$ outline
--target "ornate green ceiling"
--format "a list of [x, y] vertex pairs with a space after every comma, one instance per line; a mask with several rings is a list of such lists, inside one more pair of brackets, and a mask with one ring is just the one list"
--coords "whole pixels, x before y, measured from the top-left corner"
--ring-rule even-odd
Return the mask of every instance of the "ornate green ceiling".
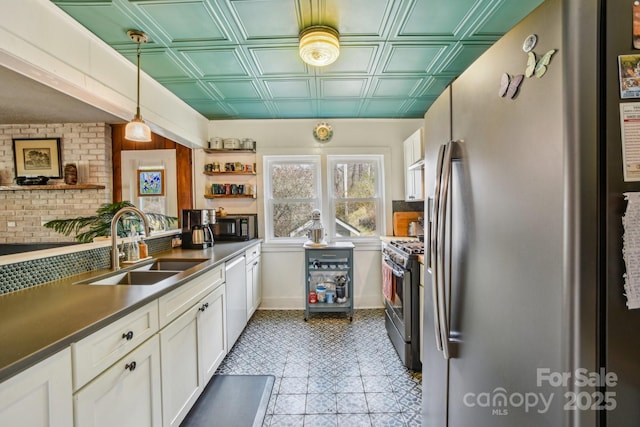
[[[501, 36], [544, 0], [51, 0], [101, 39], [134, 63], [136, 59], [136, 45], [126, 35], [127, 29], [139, 29], [149, 34], [150, 42], [142, 47], [141, 65], [143, 70], [208, 119], [325, 118], [420, 118], [448, 84]], [[315, 68], [302, 63], [297, 48], [299, 31], [314, 23], [334, 26], [340, 32], [341, 54], [336, 63], [324, 68]]]

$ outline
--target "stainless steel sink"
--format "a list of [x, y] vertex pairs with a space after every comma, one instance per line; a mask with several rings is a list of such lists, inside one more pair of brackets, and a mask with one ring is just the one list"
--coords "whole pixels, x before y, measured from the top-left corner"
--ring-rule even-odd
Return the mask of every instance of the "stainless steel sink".
[[184, 271], [191, 268], [208, 260], [206, 259], [170, 259], [156, 259], [153, 263], [139, 267], [135, 271]]
[[142, 271], [134, 270], [99, 279], [94, 281], [83, 282], [82, 284], [93, 285], [153, 285], [167, 278], [179, 273], [179, 271]]

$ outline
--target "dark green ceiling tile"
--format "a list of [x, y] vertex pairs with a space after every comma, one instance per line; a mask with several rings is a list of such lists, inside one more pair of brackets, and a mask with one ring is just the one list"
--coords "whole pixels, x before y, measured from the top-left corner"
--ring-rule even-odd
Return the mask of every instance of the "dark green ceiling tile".
[[432, 68], [434, 62], [441, 54], [445, 50], [445, 45], [401, 45], [393, 45], [387, 61], [382, 68], [385, 73], [423, 73]]
[[387, 21], [394, 2], [389, 0], [352, 0], [348, 1], [343, 1], [339, 8], [338, 19], [338, 28], [341, 34], [352, 36], [355, 35], [366, 35], [379, 37], [383, 35]]
[[408, 100], [404, 107], [403, 115], [406, 117], [419, 118], [423, 117], [426, 112], [433, 103], [437, 97], [430, 97], [432, 98], [416, 99]]
[[477, 30], [475, 35], [486, 35], [499, 36], [503, 34], [511, 28], [543, 2], [543, 0], [520, 0], [516, 2], [508, 2], [502, 3], [499, 7], [492, 11], [492, 14], [486, 16], [484, 21]]
[[437, 96], [442, 93], [449, 83], [453, 80], [453, 76], [429, 76], [426, 80], [424, 85], [420, 88], [418, 90], [414, 95], [418, 97], [423, 96]]
[[320, 81], [320, 96], [326, 98], [339, 97], [337, 98], [346, 97], [362, 97], [367, 83], [367, 79], [344, 78], [345, 79], [337, 78], [322, 78]]
[[371, 92], [374, 97], [397, 97], [401, 95], [411, 96], [416, 89], [423, 83], [423, 79], [419, 78], [392, 78], [380, 78], [375, 81]]
[[386, 115], [392, 118], [401, 117], [401, 112], [406, 101], [406, 99], [381, 99], [367, 100], [364, 105], [361, 113], [361, 117], [382, 117]]
[[260, 94], [252, 80], [222, 80], [214, 83], [210, 82], [209, 84], [217, 89], [217, 90], [226, 100], [235, 99], [260, 99]]
[[[513, 24], [543, 1], [536, 0], [52, 0], [71, 16], [135, 64], [135, 46], [126, 35], [126, 29], [135, 28], [147, 32], [152, 40], [142, 48], [141, 68], [202, 114], [210, 118], [365, 117], [415, 117], [462, 71]], [[298, 33], [301, 27], [319, 23], [333, 26], [341, 32], [341, 55], [335, 63], [325, 68], [314, 68], [303, 63], [298, 54]]]
[[218, 24], [211, 9], [204, 3], [200, 1], [187, 1], [157, 2], [153, 1], [139, 2], [134, 3], [142, 10], [159, 26], [163, 33], [169, 36], [171, 42], [197, 41], [208, 40], [226, 40], [226, 36]]
[[[173, 79], [183, 77], [188, 77], [187, 73], [164, 51], [147, 51], [142, 52], [140, 61], [141, 69], [155, 79]], [[135, 64], [137, 60], [135, 52], [133, 53], [126, 53], [124, 56]]]
[[360, 99], [347, 99], [343, 100], [333, 99], [327, 100], [323, 99], [318, 101], [318, 117], [357, 117], [357, 113], [361, 107], [363, 101]]
[[360, 73], [365, 74], [370, 72], [373, 66], [375, 57], [380, 48], [377, 44], [374, 45], [355, 45], [341, 46], [340, 55], [334, 63], [318, 70], [319, 74], [327, 75], [334, 74], [356, 74]]
[[188, 82], [164, 82], [163, 85], [181, 99], [186, 100], [192, 100], [206, 98], [212, 96], [204, 90], [198, 83]]
[[486, 44], [469, 43], [457, 45], [455, 49], [446, 62], [443, 61], [442, 66], [437, 72], [455, 74], [459, 74], [463, 71], [484, 52], [490, 46]]
[[286, 98], [308, 98], [312, 97], [312, 85], [309, 79], [275, 79], [273, 80], [263, 80], [266, 86], [273, 99]]
[[299, 56], [297, 46], [295, 47], [276, 47], [250, 48], [249, 50], [255, 61], [257, 68], [262, 76], [271, 76], [297, 74], [307, 74], [307, 69], [304, 63]]
[[200, 112], [201, 114], [209, 119], [221, 119], [234, 117], [237, 113], [233, 110], [228, 107], [229, 104], [206, 100], [192, 100], [187, 102], [190, 106]]
[[101, 1], [87, 4], [89, 2], [84, 2], [77, 4], [66, 2], [56, 2], [64, 11], [84, 26], [98, 37], [109, 44], [132, 43], [126, 33], [127, 30], [135, 27], [136, 23], [119, 9], [113, 5], [111, 1]]
[[180, 53], [189, 61], [195, 65], [197, 74], [205, 78], [220, 76], [231, 77], [243, 77], [249, 74], [238, 57], [234, 49], [220, 49], [218, 50], [184, 50]]
[[292, 117], [296, 117], [300, 118], [307, 117], [313, 117], [316, 115], [316, 111], [315, 102], [307, 100], [289, 100], [287, 101], [281, 101], [277, 103], [277, 110], [280, 115], [284, 115]]
[[454, 36], [458, 27], [479, 0], [431, 0], [427, 1], [414, 1], [408, 11], [398, 32], [399, 36], [415, 35], [444, 36]]
[[239, 26], [244, 35], [247, 39], [278, 38], [289, 38], [289, 43], [291, 37], [297, 38], [299, 31], [295, 5], [292, 0], [230, 0], [229, 4]]
[[238, 115], [243, 117], [260, 118], [269, 118], [273, 116], [266, 102], [258, 102], [236, 101], [229, 101], [228, 105], [236, 111]]

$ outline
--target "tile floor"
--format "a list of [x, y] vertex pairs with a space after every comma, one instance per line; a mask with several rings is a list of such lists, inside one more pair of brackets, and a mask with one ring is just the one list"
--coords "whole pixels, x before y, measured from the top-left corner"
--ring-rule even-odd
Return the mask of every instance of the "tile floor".
[[384, 311], [380, 310], [356, 310], [352, 323], [340, 313], [315, 314], [305, 323], [302, 311], [257, 311], [233, 348], [217, 370], [221, 374], [271, 374], [276, 378], [263, 426], [350, 426], [421, 426], [421, 374], [410, 371], [403, 366], [387, 336], [384, 324]]

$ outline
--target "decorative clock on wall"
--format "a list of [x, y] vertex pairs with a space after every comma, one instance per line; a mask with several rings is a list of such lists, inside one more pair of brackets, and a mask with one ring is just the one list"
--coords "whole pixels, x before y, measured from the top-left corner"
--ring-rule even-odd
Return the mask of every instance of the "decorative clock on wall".
[[314, 137], [318, 142], [325, 143], [329, 141], [333, 137], [333, 132], [332, 128], [328, 123], [324, 122], [320, 122], [314, 127], [313, 132]]

